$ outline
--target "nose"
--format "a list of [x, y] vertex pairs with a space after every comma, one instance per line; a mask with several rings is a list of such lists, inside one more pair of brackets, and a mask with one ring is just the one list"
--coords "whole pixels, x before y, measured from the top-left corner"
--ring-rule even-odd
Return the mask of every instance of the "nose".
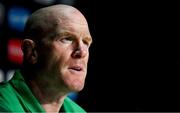
[[72, 54], [72, 57], [75, 58], [83, 58], [87, 56], [88, 52], [87, 46], [86, 48], [85, 45], [82, 43], [78, 43], [75, 48]]

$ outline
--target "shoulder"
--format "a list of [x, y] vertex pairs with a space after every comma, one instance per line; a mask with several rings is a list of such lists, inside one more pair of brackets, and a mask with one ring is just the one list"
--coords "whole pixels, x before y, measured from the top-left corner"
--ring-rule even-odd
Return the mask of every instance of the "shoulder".
[[8, 101], [9, 103], [8, 99], [9, 101], [9, 96], [11, 93], [11, 91], [9, 91], [9, 85], [5, 83], [4, 85], [4, 83], [0, 83], [0, 112], [9, 112], [10, 111], [8, 105], [9, 107]]
[[8, 82], [4, 82], [0, 84], [0, 112], [9, 112], [13, 110], [14, 108], [18, 108], [16, 109], [18, 110], [19, 101], [15, 92], [15, 90], [12, 85]]

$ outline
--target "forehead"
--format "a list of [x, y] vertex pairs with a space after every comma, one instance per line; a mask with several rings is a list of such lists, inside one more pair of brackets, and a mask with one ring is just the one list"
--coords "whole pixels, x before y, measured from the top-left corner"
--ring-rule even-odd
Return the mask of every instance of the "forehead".
[[79, 18], [73, 19], [70, 18], [66, 19], [59, 18], [58, 21], [58, 25], [56, 30], [58, 30], [55, 32], [60, 33], [66, 32], [78, 35], [86, 35], [90, 36], [90, 33], [89, 28], [87, 22], [83, 19]]
[[[51, 38], [53, 38], [54, 35], [63, 33], [64, 32], [69, 32], [67, 33], [75, 35], [79, 37], [80, 35], [84, 37], [91, 37], [87, 22], [84, 16], [77, 10], [69, 8], [64, 8], [66, 9], [61, 10], [58, 8], [54, 9], [50, 10], [44, 14], [46, 14], [42, 20], [43, 21], [44, 19], [45, 27], [44, 25], [43, 29], [46, 28], [49, 35], [48, 36], [52, 34]], [[45, 18], [46, 17], [48, 18]]]

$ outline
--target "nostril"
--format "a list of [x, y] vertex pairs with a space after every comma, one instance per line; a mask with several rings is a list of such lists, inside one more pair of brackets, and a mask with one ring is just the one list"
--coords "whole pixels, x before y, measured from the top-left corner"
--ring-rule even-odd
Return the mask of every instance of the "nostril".
[[80, 50], [77, 50], [73, 52], [72, 55], [74, 58], [81, 58], [82, 56], [82, 54]]

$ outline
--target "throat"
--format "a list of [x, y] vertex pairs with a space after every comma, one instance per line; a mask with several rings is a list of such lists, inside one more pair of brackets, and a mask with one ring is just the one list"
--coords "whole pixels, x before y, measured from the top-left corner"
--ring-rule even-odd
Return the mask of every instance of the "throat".
[[63, 104], [65, 97], [64, 97], [62, 98], [61, 98], [58, 100], [54, 102], [50, 103], [46, 103], [42, 104], [42, 107], [45, 109], [46, 113], [53, 113], [51, 112], [55, 113], [59, 113], [60, 110]]
[[58, 113], [61, 108], [65, 98], [66, 98], [67, 94], [64, 92], [59, 92], [52, 90], [48, 90], [52, 88], [39, 87], [42, 85], [37, 85], [37, 83], [33, 81], [31, 81], [31, 88], [33, 89], [31, 89], [34, 95], [38, 100], [46, 112], [53, 113], [51, 112], [56, 113], [56, 112]]

